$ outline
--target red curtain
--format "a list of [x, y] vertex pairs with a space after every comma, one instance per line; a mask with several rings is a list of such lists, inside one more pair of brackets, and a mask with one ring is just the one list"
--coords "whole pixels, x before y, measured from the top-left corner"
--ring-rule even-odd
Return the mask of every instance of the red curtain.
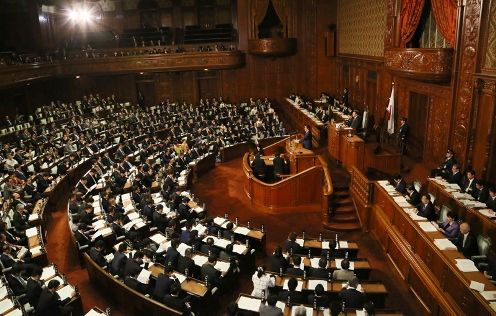
[[402, 0], [401, 17], [401, 47], [406, 47], [406, 44], [410, 41], [414, 34], [417, 28], [423, 10], [424, 4], [424, 0]]
[[451, 46], [451, 47], [455, 47], [456, 26], [457, 14], [457, 0], [431, 0], [432, 9], [436, 22], [438, 28], [441, 33]]

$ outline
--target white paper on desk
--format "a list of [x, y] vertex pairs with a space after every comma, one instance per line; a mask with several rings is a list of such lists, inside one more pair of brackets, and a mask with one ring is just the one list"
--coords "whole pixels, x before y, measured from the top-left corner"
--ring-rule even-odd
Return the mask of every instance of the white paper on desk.
[[186, 250], [191, 248], [192, 247], [184, 243], [182, 243], [177, 247], [177, 251], [182, 255], [180, 256], [185, 256], [185, 252]]
[[227, 272], [229, 270], [230, 264], [228, 262], [218, 261], [217, 262], [214, 267], [218, 270], [222, 272]]
[[485, 284], [475, 281], [472, 280], [470, 284], [470, 288], [475, 290], [479, 292], [485, 291], [484, 290]]
[[215, 217], [213, 220], [216, 225], [221, 226], [225, 221], [226, 223], [226, 219], [222, 217]]
[[148, 237], [155, 243], [160, 244], [166, 241], [167, 240], [165, 236], [159, 233], [158, 233]]
[[387, 180], [381, 180], [377, 181], [378, 184], [382, 186], [388, 185], [389, 183], [389, 181]]
[[455, 259], [456, 263], [456, 265], [460, 271], [465, 272], [475, 272], [479, 271], [472, 260], [468, 259]]
[[[313, 316], [313, 309], [310, 307], [306, 307], [305, 305], [306, 316]], [[298, 306], [293, 306], [291, 309], [291, 316], [294, 316], [296, 312], [296, 308], [297, 310]]]
[[409, 202], [399, 202], [397, 203], [399, 207], [406, 208], [408, 208], [412, 206]]
[[158, 249], [157, 248], [156, 252], [159, 253], [167, 251], [167, 250], [170, 246], [171, 245], [171, 241], [165, 241], [167, 242], [160, 243]]
[[483, 296], [484, 300], [485, 299], [488, 301], [496, 301], [496, 291], [483, 291], [479, 293]]
[[343, 249], [343, 248], [345, 249], [349, 247], [348, 242], [346, 241], [340, 241], [338, 242], [339, 244], [339, 248]]
[[134, 212], [127, 214], [127, 215], [130, 220], [134, 220], [140, 217], [139, 213], [135, 212]]
[[85, 316], [100, 316], [105, 315], [93, 309], [92, 309], [87, 313], [86, 312]]
[[276, 307], [280, 308], [283, 312], [284, 311], [286, 306], [285, 302], [279, 301], [276, 302]]
[[418, 222], [419, 225], [421, 229], [425, 232], [436, 232], [437, 230], [431, 222]]
[[144, 284], [148, 284], [149, 282], [150, 277], [151, 273], [149, 270], [143, 269], [142, 269], [137, 278], [137, 281]]
[[[340, 270], [342, 269], [341, 264], [343, 260], [344, 259], [335, 259], [336, 265], [336, 269]], [[354, 270], [354, 263], [353, 261], [349, 261], [350, 267], [349, 265], [349, 270]]]
[[246, 245], [242, 244], [233, 244], [233, 252], [239, 254], [243, 254], [247, 249]]
[[102, 210], [100, 206], [96, 207], [94, 207], [93, 212], [94, 210], [94, 214], [97, 215], [97, 216], [102, 214]]
[[434, 244], [441, 250], [455, 250], [457, 249], [455, 245], [449, 240], [447, 238], [443, 238], [441, 239], [434, 239]]
[[400, 196], [396, 196], [398, 197], [393, 197], [393, 200], [397, 203], [407, 202], [408, 201], [404, 198], [406, 197]]
[[319, 264], [320, 258], [316, 257], [317, 258], [311, 258], [310, 260], [310, 264], [312, 268], [319, 268]]
[[72, 298], [72, 295], [74, 291], [74, 289], [70, 284], [66, 285], [60, 289], [56, 291], [59, 295], [61, 300], [65, 300], [67, 298]]
[[28, 238], [31, 237], [36, 236], [38, 233], [37, 227], [31, 227], [33, 228], [26, 229], [25, 233]]
[[106, 225], [106, 221], [102, 219], [98, 220], [96, 222], [92, 223], [93, 228], [96, 230], [98, 230], [104, 228]]
[[94, 208], [102, 206], [101, 205], [101, 204], [100, 200], [94, 200], [92, 203], [92, 207]]
[[201, 266], [200, 267], [208, 261], [208, 257], [200, 255], [195, 255], [193, 258], [193, 260], [197, 266]]
[[226, 240], [221, 238], [216, 238], [214, 242], [214, 245], [221, 248], [225, 249], [227, 245], [231, 244], [230, 240]]
[[408, 213], [412, 220], [417, 221], [425, 221], [426, 219], [427, 218], [418, 215], [414, 213]]
[[321, 284], [324, 288], [326, 290], [327, 290], [328, 282], [324, 280], [317, 280], [309, 279], [308, 282], [308, 290], [314, 290], [317, 285]]
[[97, 232], [101, 232], [99, 233], [104, 237], [108, 235], [112, 234], [112, 232], [113, 232], [111, 227], [107, 227], [105, 228], [100, 230]]
[[476, 201], [475, 200], [474, 207], [477, 208], [486, 208], [486, 204], [482, 202]]
[[180, 285], [181, 284], [188, 278], [186, 276], [180, 273], [174, 273], [174, 274], [177, 279]]
[[111, 253], [109, 254], [105, 256], [104, 256], [107, 262], [111, 262], [113, 260], [114, 256], [114, 255], [115, 254]]
[[0, 300], [1, 300], [7, 296], [8, 294], [7, 288], [4, 284], [1, 288], [0, 286]]
[[239, 226], [235, 228], [234, 231], [236, 234], [247, 235], [250, 231], [251, 230], [245, 227], [241, 227]]
[[[298, 281], [298, 284], [296, 288], [296, 291], [302, 291], [303, 283], [304, 282], [300, 280], [296, 280]], [[289, 289], [288, 286], [289, 278], [284, 279], [283, 290], [287, 290]]]
[[323, 250], [328, 250], [330, 246], [329, 245], [329, 241], [322, 241], [322, 242], [321, 246]]
[[248, 297], [244, 296], [240, 296], [237, 303], [239, 309], [251, 311], [256, 312], [258, 312], [260, 307], [261, 301], [261, 299]]
[[366, 316], [366, 314], [364, 310], [363, 309], [361, 310], [357, 310], [355, 311], [356, 315], [357, 316]]
[[32, 213], [34, 214], [30, 214], [28, 218], [28, 221], [34, 221], [39, 219], [39, 214], [37, 213]]
[[0, 314], [2, 314], [11, 309], [14, 307], [14, 303], [13, 302], [10, 298], [7, 298], [7, 299], [0, 301]]
[[41, 280], [45, 281], [52, 278], [56, 275], [56, 271], [54, 266], [53, 265], [49, 265], [51, 266], [44, 267], [42, 271]]
[[30, 250], [32, 256], [34, 257], [40, 255], [42, 252], [41, 245], [34, 247], [29, 249], [29, 252]]
[[203, 235], [207, 230], [207, 226], [206, 228], [205, 226], [201, 224], [198, 224], [191, 229], [193, 230], [197, 230], [199, 235]]
[[495, 212], [490, 209], [480, 209], [479, 212], [483, 215], [490, 218], [495, 217], [496, 217], [496, 216]]
[[4, 315], [7, 316], [23, 316], [23, 313], [21, 309], [19, 308], [17, 308], [13, 310], [6, 314]]
[[295, 242], [302, 247], [304, 246], [304, 239], [298, 238], [297, 238]]

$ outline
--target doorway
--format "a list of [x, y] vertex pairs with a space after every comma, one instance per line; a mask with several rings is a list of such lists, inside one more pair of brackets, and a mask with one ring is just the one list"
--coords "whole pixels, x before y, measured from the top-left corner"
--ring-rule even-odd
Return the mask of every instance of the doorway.
[[418, 161], [422, 160], [424, 151], [424, 146], [426, 135], [427, 118], [429, 99], [427, 95], [414, 92], [410, 92], [408, 122], [410, 126], [410, 130], [408, 150], [408, 155]]

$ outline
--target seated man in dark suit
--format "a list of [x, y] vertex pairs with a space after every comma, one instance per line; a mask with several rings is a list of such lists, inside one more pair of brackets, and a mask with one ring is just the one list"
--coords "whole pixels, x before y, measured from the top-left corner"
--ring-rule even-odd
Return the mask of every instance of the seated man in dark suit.
[[407, 199], [408, 199], [410, 204], [416, 206], [421, 203], [421, 198], [419, 193], [418, 193], [413, 185], [410, 185], [406, 187], [407, 193]]
[[460, 171], [460, 168], [458, 164], [453, 164], [451, 171], [451, 172], [448, 173], [446, 179], [448, 182], [449, 183], [454, 184], [458, 184], [460, 187], [461, 185], [462, 179], [462, 175]]
[[431, 177], [441, 176], [446, 177], [448, 173], [452, 170], [452, 166], [457, 162], [456, 158], [454, 157], [454, 153], [451, 149], [447, 149], [446, 157], [442, 164], [440, 165], [435, 169], [431, 170]]
[[126, 262], [126, 263], [124, 267], [123, 274], [124, 278], [129, 277], [134, 277], [138, 275], [142, 268], [141, 269], [140, 265], [143, 264], [144, 253], [140, 251], [136, 251], [133, 258], [129, 258]]
[[320, 258], [318, 264], [318, 268], [311, 267], [309, 270], [309, 276], [311, 277], [325, 279], [329, 279], [329, 271], [327, 268], [328, 262], [326, 258]]
[[340, 292], [339, 296], [344, 302], [346, 308], [355, 309], [362, 309], [364, 304], [367, 302], [367, 298], [365, 294], [357, 290], [358, 286], [359, 286], [359, 282], [358, 278], [353, 278], [347, 287]]
[[184, 256], [180, 256], [178, 259], [177, 271], [185, 275], [191, 276], [195, 278], [199, 278], [200, 276], [200, 270], [198, 266], [197, 266], [192, 258], [192, 252], [191, 248], [187, 248], [185, 251]]
[[219, 286], [221, 282], [221, 272], [219, 271], [214, 267], [216, 263], [217, 262], [216, 257], [210, 256], [208, 258], [208, 262], [202, 265], [201, 270], [201, 274], [202, 280], [205, 280], [210, 288]]
[[31, 275], [28, 279], [27, 281], [26, 290], [27, 299], [31, 306], [37, 306], [38, 301], [41, 294], [42, 290], [43, 281], [40, 280], [42, 273], [42, 269], [39, 267], [37, 267], [32, 270]]
[[424, 217], [429, 221], [433, 221], [436, 219], [436, 215], [435, 211], [434, 206], [430, 200], [430, 196], [428, 194], [424, 194], [421, 199], [421, 203], [416, 207], [418, 212], [417, 213], [418, 216]]
[[182, 292], [180, 285], [176, 283], [173, 283], [170, 288], [170, 294], [165, 295], [162, 301], [163, 304], [183, 313], [183, 315], [190, 315], [189, 310], [191, 309], [190, 302], [191, 298], [189, 296], [185, 296]]
[[262, 159], [260, 154], [256, 154], [251, 164], [253, 172], [257, 178], [261, 180], [265, 179], [266, 173], [266, 166], [264, 160]]
[[279, 152], [277, 152], [274, 159], [273, 158], [274, 173], [274, 177], [276, 180], [280, 179], [280, 175], [288, 173], [287, 172], [288, 167], [283, 153]]
[[259, 311], [259, 315], [262, 316], [283, 316], [283, 312], [280, 308], [276, 306], [277, 300], [277, 296], [275, 295], [269, 295], [266, 301], [267, 305], [263, 304], [260, 304]]
[[491, 187], [489, 190], [489, 194], [486, 204], [488, 208], [494, 210], [492, 211], [496, 211], [496, 187]]
[[19, 296], [27, 293], [27, 281], [21, 275], [22, 271], [23, 273], [23, 268], [21, 264], [16, 264], [12, 266], [12, 268], [9, 273], [6, 274], [6, 279], [10, 288], [15, 296]]
[[226, 229], [222, 232], [222, 236], [223, 238], [231, 240], [232, 237], [233, 239], [235, 235], [233, 231], [234, 227], [234, 224], [232, 222], [228, 222], [226, 225]]
[[292, 260], [293, 266], [286, 269], [286, 274], [294, 276], [303, 276], [304, 274], [304, 272], [300, 267], [302, 259], [300, 256], [294, 255], [292, 258]]
[[353, 110], [352, 114], [352, 118], [349, 120], [348, 125], [350, 127], [358, 131], [361, 129], [362, 125], [362, 119], [357, 110]]
[[123, 276], [124, 269], [127, 259], [127, 249], [128, 251], [127, 244], [123, 242], [119, 244], [118, 249], [114, 254], [114, 256], [110, 265], [110, 271], [113, 275], [117, 275], [121, 277]]
[[476, 180], [475, 178], [476, 174], [474, 170], [471, 169], [466, 172], [466, 177], [464, 177], [460, 183], [461, 191], [468, 194], [473, 195], [473, 194], [476, 190]]
[[296, 291], [297, 286], [298, 282], [296, 278], [293, 277], [288, 280], [288, 290], [284, 290], [280, 292], [279, 291], [278, 298], [279, 300], [285, 302], [285, 303], [296, 304], [302, 304], [303, 302], [303, 297], [301, 293], [301, 292]]
[[171, 240], [171, 245], [167, 250], [165, 258], [165, 266], [170, 265], [175, 268], [177, 267], [178, 257], [179, 259], [180, 253], [176, 250], [179, 245], [179, 240], [175, 239]]
[[295, 232], [291, 232], [288, 238], [289, 239], [285, 241], [285, 250], [286, 252], [291, 254], [294, 253], [294, 254], [301, 253], [302, 251], [302, 247], [296, 242], [297, 236]]
[[106, 259], [103, 254], [105, 246], [105, 242], [102, 240], [98, 240], [95, 244], [95, 246], [90, 249], [89, 254], [90, 258], [101, 267], [106, 268], [104, 267], [108, 267], [108, 263]]
[[482, 179], [478, 179], [477, 181], [476, 179], [475, 189], [472, 195], [478, 202], [486, 203], [489, 197], [489, 191], [485, 186], [485, 184], [483, 180]]
[[60, 284], [59, 280], [50, 280], [48, 284], [47, 288], [43, 289], [42, 291], [36, 307], [36, 315], [51, 316], [64, 315], [68, 315], [72, 312], [72, 308], [69, 306], [65, 306], [71, 299], [76, 293], [72, 293], [72, 295], [62, 301], [60, 297], [56, 291]]
[[455, 245], [460, 253], [461, 251], [465, 257], [469, 259], [473, 256], [478, 254], [478, 250], [476, 238], [470, 231], [470, 225], [465, 222], [460, 225], [460, 233], [455, 241]]
[[277, 246], [270, 260], [270, 271], [272, 271], [276, 273], [284, 273], [285, 270], [289, 265], [287, 261], [284, 257], [282, 252], [282, 248], [279, 246]]
[[323, 308], [327, 308], [329, 305], [330, 301], [329, 297], [325, 294], [325, 292], [324, 288], [322, 284], [317, 284], [314, 290], [314, 294], [309, 295], [307, 301], [308, 304], [319, 309]]
[[402, 194], [404, 194], [406, 190], [406, 183], [400, 174], [394, 177], [395, 190], [398, 192]]
[[212, 237], [208, 237], [205, 244], [201, 246], [200, 251], [209, 256], [213, 256], [217, 258], [219, 254], [219, 250], [217, 248], [214, 244], [214, 240]]
[[172, 266], [166, 266], [164, 269], [164, 273], [160, 273], [157, 278], [153, 292], [153, 298], [159, 301], [161, 301], [166, 295], [170, 294], [170, 290], [173, 283], [179, 283], [178, 279], [173, 275], [174, 270]]
[[336, 280], [348, 281], [349, 282], [355, 277], [354, 273], [350, 268], [350, 261], [346, 258], [341, 261], [341, 269], [339, 269], [333, 272], [333, 279]]

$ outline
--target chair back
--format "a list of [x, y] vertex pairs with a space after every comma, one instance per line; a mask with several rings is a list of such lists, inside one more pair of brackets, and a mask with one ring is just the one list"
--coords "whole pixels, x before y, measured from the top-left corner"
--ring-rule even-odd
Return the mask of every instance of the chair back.
[[488, 253], [491, 247], [491, 241], [489, 237], [482, 235], [478, 235], [477, 238], [477, 243], [479, 254], [482, 255], [486, 256]]
[[414, 181], [413, 184], [416, 191], [420, 193], [420, 191], [422, 187], [422, 185], [420, 181]]
[[445, 205], [442, 205], [441, 209], [440, 209], [438, 222], [441, 223], [445, 221], [447, 217], [447, 213], [452, 210], [447, 206]]
[[430, 197], [430, 201], [434, 204], [434, 203], [436, 199], [435, 195], [431, 193], [428, 193]]

